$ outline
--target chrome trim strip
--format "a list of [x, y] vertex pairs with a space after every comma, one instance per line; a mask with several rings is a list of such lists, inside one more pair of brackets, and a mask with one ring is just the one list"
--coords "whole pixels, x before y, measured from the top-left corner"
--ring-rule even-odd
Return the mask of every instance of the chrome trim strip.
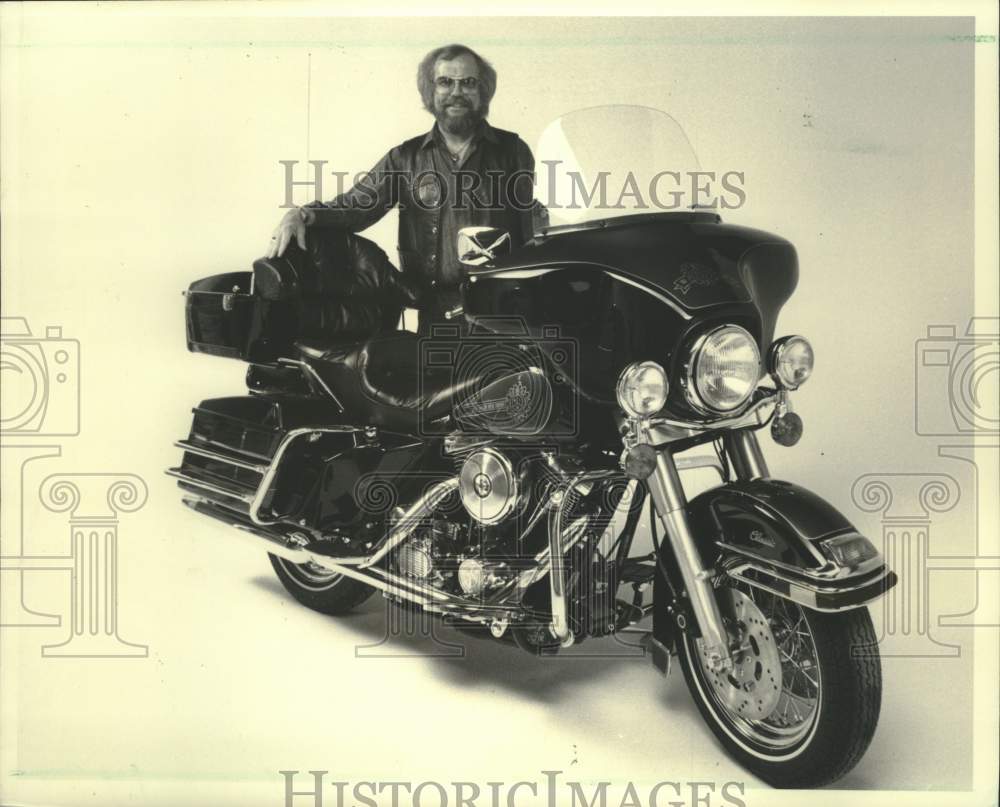
[[[820, 589], [795, 581], [748, 563], [744, 563], [726, 571], [729, 576], [746, 584], [769, 592], [782, 598], [788, 598], [797, 603], [817, 611], [832, 613], [863, 607], [884, 595], [885, 591], [880, 589], [878, 585], [888, 579], [892, 573], [887, 567], [882, 575], [866, 580], [860, 585], [845, 588], [831, 589]], [[871, 597], [839, 608], [818, 605], [817, 595], [829, 595], [846, 594], [872, 586], [877, 590]], [[748, 569], [771, 576], [772, 580], [784, 583], [789, 587], [786, 593], [760, 580], [748, 577], [743, 573]]]
[[[843, 578], [837, 582], [854, 583], [850, 585], [827, 586], [797, 579], [784, 573], [780, 570], [746, 561], [742, 561], [731, 567], [737, 574], [741, 574], [748, 569], [767, 575], [792, 587], [796, 587], [815, 594], [827, 594], [834, 595], [848, 593], [873, 584], [886, 578], [891, 570], [885, 565], [884, 561], [880, 564], [881, 574], [873, 576], [858, 575], [850, 578]], [[735, 573], [730, 569], [726, 569], [728, 574]]]
[[174, 442], [174, 446], [182, 449], [186, 452], [229, 464], [240, 468], [262, 474], [264, 474], [270, 465], [253, 463], [231, 457], [217, 451], [213, 451], [209, 449], [185, 440], [179, 440]]
[[807, 569], [764, 557], [747, 548], [722, 541], [714, 542], [720, 549], [738, 554], [742, 557], [760, 564], [762, 569], [774, 568], [776, 573], [782, 570], [820, 581], [837, 580], [869, 574], [886, 563], [881, 553], [856, 567], [852, 569], [838, 566], [824, 556], [809, 541], [809, 547], [824, 564], [818, 570]]
[[685, 320], [689, 320], [693, 317], [676, 302], [661, 292], [654, 290], [631, 278], [625, 276], [612, 268], [600, 263], [586, 261], [573, 260], [551, 265], [544, 265], [527, 268], [521, 268], [503, 269], [481, 272], [470, 275], [470, 280], [501, 278], [502, 279], [526, 279], [546, 274], [552, 272], [581, 267], [596, 269], [621, 282], [634, 287], [654, 297], [669, 307], [677, 314]]
[[254, 494], [249, 492], [242, 493], [224, 488], [218, 485], [195, 478], [184, 474], [180, 468], [172, 468], [165, 471], [167, 475], [178, 479], [189, 485], [214, 493], [242, 501], [248, 504], [252, 502], [254, 498]]
[[[232, 451], [232, 449], [229, 445], [223, 442], [206, 438], [199, 438], [199, 442], [203, 443], [208, 446], [216, 446], [224, 450]], [[265, 461], [265, 464], [270, 464], [271, 456], [243, 448], [239, 450], [244, 454]]]

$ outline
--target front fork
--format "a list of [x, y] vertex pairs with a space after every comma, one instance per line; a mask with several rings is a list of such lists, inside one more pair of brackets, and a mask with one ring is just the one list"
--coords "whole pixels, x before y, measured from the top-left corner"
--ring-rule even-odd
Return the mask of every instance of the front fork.
[[[656, 452], [656, 465], [647, 483], [653, 502], [678, 565], [690, 603], [704, 642], [708, 664], [714, 670], [730, 669], [732, 665], [729, 639], [718, 604], [712, 582], [715, 571], [702, 565], [701, 557], [688, 523], [686, 512], [687, 501], [674, 459], [668, 448]], [[723, 438], [726, 450], [738, 478], [742, 480], [767, 478], [768, 470], [755, 433], [748, 429], [728, 431]]]

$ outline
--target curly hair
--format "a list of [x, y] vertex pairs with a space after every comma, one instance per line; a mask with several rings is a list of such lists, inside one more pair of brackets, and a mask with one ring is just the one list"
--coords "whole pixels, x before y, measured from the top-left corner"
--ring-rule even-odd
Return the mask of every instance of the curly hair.
[[417, 83], [424, 108], [433, 114], [434, 110], [433, 103], [435, 86], [434, 81], [434, 71], [438, 60], [450, 60], [465, 54], [471, 56], [477, 64], [479, 72], [480, 90], [484, 115], [488, 114], [490, 102], [496, 90], [497, 74], [491, 64], [470, 48], [461, 44], [449, 44], [430, 51], [419, 64], [417, 74]]

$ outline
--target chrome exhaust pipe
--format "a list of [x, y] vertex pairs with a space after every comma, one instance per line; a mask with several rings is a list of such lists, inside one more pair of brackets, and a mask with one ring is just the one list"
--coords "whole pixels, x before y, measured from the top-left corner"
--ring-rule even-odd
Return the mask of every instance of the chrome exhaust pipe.
[[436, 611], [452, 613], [474, 621], [481, 621], [507, 609], [467, 601], [462, 598], [392, 573], [372, 565], [406, 538], [425, 516], [437, 506], [458, 484], [457, 477], [440, 483], [403, 515], [379, 552], [369, 556], [350, 558], [335, 558], [319, 553], [280, 534], [236, 519], [212, 501], [195, 498], [185, 498], [182, 502], [198, 512], [217, 519], [256, 539], [253, 544], [246, 543], [297, 565], [310, 563], [321, 568], [365, 583], [387, 594], [399, 597]]
[[[438, 483], [393, 522], [391, 528], [383, 537], [377, 550], [370, 555], [337, 557], [336, 562], [339, 568], [349, 566], [365, 569], [373, 566], [404, 541], [421, 522], [453, 491], [458, 488], [459, 480], [456, 476]], [[322, 558], [327, 556], [317, 555]]]

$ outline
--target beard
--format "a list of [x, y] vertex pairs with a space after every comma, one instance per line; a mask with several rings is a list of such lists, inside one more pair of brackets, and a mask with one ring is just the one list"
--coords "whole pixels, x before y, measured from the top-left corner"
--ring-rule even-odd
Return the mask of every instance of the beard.
[[[472, 134], [485, 117], [485, 110], [481, 107], [474, 106], [470, 101], [461, 100], [446, 100], [435, 104], [434, 116], [441, 129], [450, 134], [462, 137]], [[461, 110], [459, 114], [449, 110], [449, 108]]]

